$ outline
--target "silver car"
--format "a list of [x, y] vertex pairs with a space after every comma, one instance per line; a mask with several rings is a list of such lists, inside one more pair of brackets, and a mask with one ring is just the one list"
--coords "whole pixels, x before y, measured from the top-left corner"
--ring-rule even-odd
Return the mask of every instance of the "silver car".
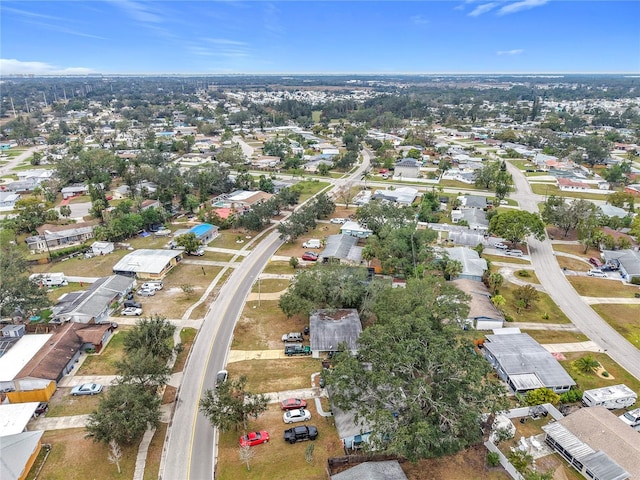
[[311, 412], [305, 409], [295, 409], [286, 411], [283, 415], [283, 419], [284, 423], [289, 424], [291, 423], [307, 421], [311, 419]]
[[103, 386], [100, 384], [90, 383], [86, 383], [88, 384], [83, 384], [72, 388], [71, 393], [72, 396], [90, 395], [94, 395], [99, 393], [103, 390]]

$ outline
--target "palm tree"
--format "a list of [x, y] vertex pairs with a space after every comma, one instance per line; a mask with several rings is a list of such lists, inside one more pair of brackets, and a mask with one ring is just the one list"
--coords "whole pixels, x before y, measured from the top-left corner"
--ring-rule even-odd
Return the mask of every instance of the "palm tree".
[[590, 355], [588, 355], [578, 359], [574, 362], [574, 366], [581, 372], [586, 374], [593, 373], [599, 366], [600, 368], [600, 363]]

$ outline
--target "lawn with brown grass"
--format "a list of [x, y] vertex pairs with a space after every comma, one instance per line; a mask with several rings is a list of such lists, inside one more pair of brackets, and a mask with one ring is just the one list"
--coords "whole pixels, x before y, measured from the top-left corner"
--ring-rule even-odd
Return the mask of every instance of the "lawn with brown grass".
[[[561, 360], [560, 363], [576, 382], [581, 390], [593, 389], [618, 384], [625, 384], [635, 391], [640, 391], [640, 381], [634, 377], [610, 358], [606, 353], [584, 352], [568, 352], [563, 354], [567, 360]], [[575, 368], [573, 364], [574, 361], [585, 356], [590, 356], [597, 360], [600, 364], [610, 375], [607, 379], [593, 373], [584, 373]]]
[[71, 388], [59, 388], [49, 400], [49, 409], [47, 413], [47, 417], [55, 417], [90, 414], [97, 409], [101, 396], [105, 394], [105, 390], [99, 395], [74, 396], [70, 395]]
[[[567, 343], [584, 342], [590, 339], [585, 335], [576, 331], [548, 330], [522, 330], [522, 333], [527, 333], [540, 344]], [[509, 327], [509, 324], [504, 325]]]
[[505, 314], [509, 315], [516, 322], [556, 323], [562, 324], [567, 323], [571, 322], [562, 311], [555, 303], [548, 294], [538, 291], [540, 299], [528, 309], [521, 309], [518, 313], [514, 292], [519, 286], [511, 283], [507, 283], [499, 288], [499, 293], [506, 299], [506, 304], [501, 307]]
[[[133, 477], [138, 448], [138, 442], [130, 446], [122, 446], [123, 455], [120, 464], [122, 473], [118, 474], [116, 465], [109, 463], [107, 458], [108, 450], [103, 443], [94, 443], [91, 439], [85, 438], [86, 433], [85, 429], [68, 429], [62, 430], [45, 431], [41, 441], [52, 445], [51, 451], [38, 478], [49, 480], [75, 480], [98, 479], [104, 480], [129, 478]], [[34, 465], [31, 478], [35, 478], [35, 472], [39, 466]]]
[[494, 255], [483, 253], [481, 257], [491, 262], [496, 262], [512, 264], [529, 265], [530, 261], [523, 259], [511, 257], [504, 256]]
[[624, 285], [618, 280], [578, 276], [568, 276], [567, 278], [579, 295], [588, 297], [625, 298], [634, 298], [635, 293], [640, 293], [640, 287], [629, 285]]
[[290, 266], [288, 262], [280, 261], [269, 261], [267, 265], [263, 271], [263, 273], [270, 274], [292, 274], [296, 271]]
[[252, 292], [257, 293], [257, 292], [266, 293], [273, 293], [280, 292], [287, 289], [290, 283], [290, 281], [286, 279], [265, 279], [254, 282], [252, 289]]
[[261, 350], [282, 348], [281, 336], [286, 333], [294, 331], [301, 331], [308, 322], [307, 317], [297, 316], [288, 319], [278, 305], [278, 300], [261, 301], [259, 307], [257, 301], [247, 302], [234, 331], [232, 350]]
[[587, 259], [594, 256], [600, 258], [600, 253], [597, 249], [591, 248], [585, 253], [584, 250], [584, 246], [579, 244], [564, 244], [554, 243], [552, 246], [553, 250], [578, 256]]
[[231, 377], [238, 377], [242, 375], [247, 376], [247, 390], [254, 393], [262, 393], [305, 388], [309, 388], [311, 384], [310, 377], [312, 373], [319, 372], [322, 368], [320, 359], [296, 356], [279, 359], [259, 360], [251, 360], [228, 363], [227, 368]]
[[597, 304], [591, 306], [595, 311], [617, 331], [636, 347], [640, 349], [640, 322], [637, 320], [640, 319], [640, 304]]
[[586, 272], [593, 267], [589, 263], [572, 258], [556, 255], [555, 257], [560, 268], [561, 268], [577, 272]]
[[[242, 229], [230, 229], [226, 230], [220, 231], [220, 235], [209, 244], [210, 247], [223, 248], [234, 250], [241, 250], [254, 235], [254, 234]], [[250, 245], [248, 249], [252, 248]]]
[[62, 272], [69, 276], [98, 277], [113, 275], [113, 266], [123, 257], [130, 252], [126, 250], [116, 250], [112, 253], [107, 255], [97, 256], [91, 258], [77, 257], [64, 261], [40, 265], [35, 265], [31, 267], [33, 273], [45, 273]]
[[108, 343], [99, 354], [89, 354], [75, 375], [117, 375], [116, 362], [121, 361], [124, 355], [124, 340], [127, 331], [132, 329], [132, 326], [121, 326], [110, 339]]
[[[247, 467], [239, 458], [238, 438], [245, 432], [231, 430], [220, 434], [219, 440], [216, 478], [221, 480], [252, 479], [269, 480], [291, 476], [286, 471], [297, 478], [308, 480], [326, 480], [327, 458], [344, 455], [332, 417], [326, 418], [317, 415], [314, 402], [309, 402], [309, 410], [312, 414], [312, 419], [308, 423], [317, 427], [319, 434], [317, 440], [310, 442], [300, 442], [292, 445], [283, 441], [283, 431], [296, 425], [285, 425], [282, 420], [282, 412], [277, 405], [270, 405], [267, 411], [254, 420], [249, 421], [249, 430], [268, 430], [271, 441], [251, 448], [256, 455], [250, 460], [251, 471], [247, 471]], [[305, 458], [305, 451], [309, 444], [314, 444], [313, 459], [309, 464]]]
[[168, 423], [160, 423], [155, 432], [148, 449], [143, 479], [146, 480], [157, 480], [159, 477], [160, 462], [166, 434]]
[[180, 353], [177, 355], [176, 360], [173, 367], [173, 373], [184, 371], [183, 370], [190, 350], [195, 340], [197, 334], [197, 330], [193, 328], [183, 328], [180, 332], [181, 345], [182, 345]]

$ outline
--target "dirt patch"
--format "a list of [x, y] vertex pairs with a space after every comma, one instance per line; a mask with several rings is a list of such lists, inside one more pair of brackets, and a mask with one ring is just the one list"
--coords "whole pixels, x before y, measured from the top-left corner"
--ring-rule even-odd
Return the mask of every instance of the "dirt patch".
[[71, 388], [59, 388], [49, 400], [49, 409], [46, 415], [48, 417], [54, 417], [89, 414], [97, 409], [101, 396], [105, 394], [105, 391], [99, 395], [75, 396], [70, 395]]
[[552, 226], [548, 226], [546, 230], [549, 237], [556, 240], [571, 241], [578, 241], [578, 234], [577, 230], [570, 230], [565, 237], [564, 230], [559, 229], [558, 227]]
[[165, 404], [169, 404], [175, 401], [177, 392], [177, 388], [169, 385], [166, 385], [162, 400], [162, 404], [165, 405]]
[[[614, 380], [615, 378], [614, 376], [609, 373], [606, 369], [601, 366], [595, 370], [596, 375], [600, 377], [601, 378], [608, 380]], [[604, 375], [605, 372], [608, 375]]]

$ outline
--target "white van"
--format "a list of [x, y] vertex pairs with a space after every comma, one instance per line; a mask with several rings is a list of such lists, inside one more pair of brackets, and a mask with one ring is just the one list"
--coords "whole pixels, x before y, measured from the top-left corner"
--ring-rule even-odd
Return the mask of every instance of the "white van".
[[302, 244], [303, 248], [310, 248], [317, 249], [321, 248], [321, 241], [318, 239], [310, 239]]
[[505, 249], [505, 254], [509, 256], [519, 257], [523, 256], [523, 252], [521, 250], [517, 249], [507, 249], [506, 251]]

